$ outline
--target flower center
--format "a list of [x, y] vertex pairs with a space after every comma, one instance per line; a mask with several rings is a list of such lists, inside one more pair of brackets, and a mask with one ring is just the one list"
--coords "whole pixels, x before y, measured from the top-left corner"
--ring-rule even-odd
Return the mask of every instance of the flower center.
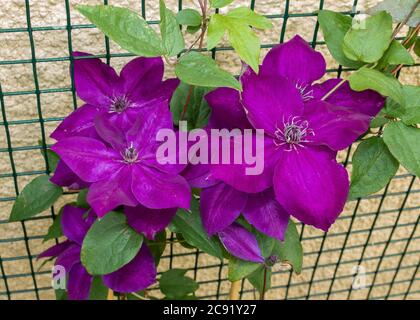
[[134, 149], [133, 143], [131, 143], [130, 146], [125, 149], [121, 154], [123, 158], [125, 163], [130, 164], [134, 163], [138, 161], [138, 152], [135, 147]]
[[131, 106], [131, 103], [125, 95], [123, 95], [121, 96], [115, 97], [111, 99], [111, 102], [109, 110], [111, 112], [115, 112], [120, 113], [124, 111], [127, 108]]
[[299, 117], [291, 117], [287, 122], [283, 121], [283, 128], [278, 127], [274, 134], [275, 134], [275, 138], [273, 140], [274, 144], [278, 147], [282, 146], [287, 144], [290, 148], [286, 151], [297, 150], [297, 146], [304, 147], [302, 143], [311, 142], [307, 138], [308, 135], [314, 135], [314, 131], [309, 127], [308, 121], [304, 120], [300, 120]]
[[302, 97], [303, 101], [307, 102], [308, 101], [314, 98], [313, 94], [313, 90], [311, 89], [310, 85], [306, 84], [306, 85], [302, 82], [301, 84], [299, 80], [297, 82], [296, 80], [295, 86], [299, 91]]

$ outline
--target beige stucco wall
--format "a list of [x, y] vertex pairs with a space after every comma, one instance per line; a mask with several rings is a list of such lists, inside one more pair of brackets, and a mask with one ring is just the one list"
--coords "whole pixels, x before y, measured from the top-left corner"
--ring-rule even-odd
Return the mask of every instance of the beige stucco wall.
[[[408, 281], [395, 284], [391, 290], [396, 299], [403, 298], [397, 293], [404, 293], [412, 279], [419, 276], [413, 274], [419, 262], [419, 255], [407, 253], [400, 262], [401, 254], [407, 243], [406, 239], [412, 232], [414, 238], [408, 245], [408, 252], [420, 249], [420, 230], [413, 231], [413, 225], [420, 213], [420, 200], [417, 192], [412, 192], [406, 201], [405, 208], [415, 208], [403, 212], [392, 238], [395, 242], [390, 244], [387, 251], [382, 253], [404, 199], [404, 194], [410, 183], [412, 177], [404, 176], [392, 181], [385, 199], [362, 264], [367, 273], [366, 284], [370, 284], [380, 256], [385, 256], [376, 283], [389, 283], [393, 278], [396, 266], [401, 263], [401, 268], [395, 281]], [[33, 31], [36, 53], [36, 58], [41, 60], [35, 65], [40, 90], [70, 88], [69, 61], [41, 62], [45, 58], [57, 58], [69, 56], [68, 30], [61, 28], [67, 24], [64, 0], [31, 0], [30, 5], [32, 27], [61, 26], [55, 31]], [[334, 284], [333, 291], [343, 291], [333, 294], [330, 298], [345, 298], [351, 283], [350, 275], [361, 254], [362, 245], [366, 242], [368, 234], [365, 230], [370, 228], [380, 203], [381, 197], [361, 201], [352, 228], [354, 232], [347, 240], [347, 249], [343, 253]], [[28, 274], [30, 269], [26, 245], [22, 238], [25, 232], [21, 223], [2, 223], [9, 217], [12, 201], [1, 201], [0, 209], [0, 255], [3, 260], [3, 268], [7, 275]], [[335, 266], [321, 266], [337, 262], [356, 202], [352, 202], [347, 205], [342, 217], [332, 228], [324, 244], [324, 252], [320, 257], [311, 292], [316, 299], [325, 299], [323, 292], [328, 291]], [[322, 233], [307, 226], [304, 232], [304, 251], [309, 254], [305, 256], [304, 264], [307, 268], [298, 276], [293, 276], [289, 294], [290, 298], [304, 296], [307, 292], [313, 269], [322, 240]], [[4, 93], [34, 90], [34, 77], [31, 63], [15, 64], [0, 64], [0, 83]], [[0, 33], [0, 62], [31, 58], [31, 49], [27, 32]], [[7, 94], [4, 98], [7, 121], [37, 120], [37, 98], [35, 94], [15, 95]], [[40, 100], [43, 118], [66, 116], [73, 108], [71, 92], [41, 93]], [[0, 0], [0, 29], [26, 28], [25, 0]], [[96, 54], [105, 54], [104, 37], [97, 29], [74, 29], [71, 33], [73, 50], [84, 51]], [[37, 145], [40, 137], [40, 125], [38, 121], [25, 124], [13, 124], [9, 126], [13, 148]], [[29, 237], [33, 237], [28, 243], [31, 254], [37, 254], [53, 243], [42, 243], [42, 238], [51, 222], [50, 218], [25, 222], [25, 231]], [[21, 173], [44, 170], [44, 163], [39, 150], [20, 150], [13, 152], [17, 172]], [[13, 197], [15, 193], [9, 154], [0, 151], [0, 198]], [[286, 40], [298, 33], [311, 42], [316, 21], [315, 17], [296, 18], [290, 17], [287, 24]], [[33, 289], [34, 285], [31, 276], [13, 276], [7, 280], [9, 288], [18, 292], [12, 295], [13, 299], [35, 299], [34, 292], [20, 294], [19, 290]], [[218, 279], [219, 261], [200, 253], [197, 265], [209, 267], [198, 272], [197, 280], [205, 281]], [[257, 0], [255, 9], [260, 13], [269, 14], [284, 13], [284, 0]], [[291, 0], [290, 13], [312, 12], [318, 9], [318, 0]], [[240, 61], [233, 52], [217, 53], [217, 59], [222, 67], [234, 71], [239, 71]], [[89, 23], [73, 9], [76, 4], [98, 4], [102, 1], [78, 0], [70, 3], [71, 23], [76, 25]], [[420, 85], [419, 67], [402, 69], [401, 82]], [[274, 29], [263, 33], [264, 43], [277, 43], [283, 19], [273, 19]], [[353, 1], [326, 0], [324, 8], [340, 11], [349, 11]], [[287, 285], [289, 277], [286, 266], [277, 266], [275, 270], [283, 272], [273, 277], [273, 285]], [[146, 0], [147, 20], [158, 20], [158, 0]], [[173, 267], [194, 267], [194, 256], [174, 258]], [[130, 7], [136, 10], [141, 9], [140, 0], [110, 0], [111, 4]], [[217, 292], [217, 282], [200, 284], [199, 295], [211, 295]], [[49, 274], [37, 275], [38, 288], [50, 287]], [[387, 293], [388, 285], [376, 285], [372, 293], [372, 297], [380, 297]], [[278, 299], [285, 297], [285, 288], [272, 290], [267, 294], [267, 298]], [[0, 150], [7, 148], [3, 119], [0, 125]], [[325, 54], [329, 67], [336, 67], [325, 46], [317, 48]], [[17, 176], [20, 191], [33, 176]], [[129, 58], [113, 58], [110, 63], [119, 69]], [[362, 10], [379, 1], [360, 0], [357, 9]], [[51, 121], [44, 124], [47, 136], [56, 127], [57, 122]], [[368, 289], [353, 291], [352, 298], [365, 298]], [[40, 290], [41, 299], [52, 299], [52, 290]], [[223, 281], [220, 289], [221, 295], [229, 291], [229, 281]], [[412, 283], [411, 292], [420, 290], [420, 280]], [[116, 45], [111, 43], [111, 53], [124, 52]], [[178, 1], [170, 0], [167, 5], [176, 11]], [[196, 7], [196, 1], [185, 0], [185, 7]], [[224, 266], [221, 271], [221, 279], [226, 279], [228, 267]], [[161, 270], [169, 268], [169, 259], [163, 259]], [[420, 184], [417, 178], [411, 190], [419, 191]], [[0, 277], [0, 292], [5, 292], [5, 282]], [[189, 252], [175, 245], [174, 252]], [[235, 4], [248, 4], [246, 0], [236, 0]], [[34, 260], [34, 267], [37, 271], [41, 264]], [[420, 298], [418, 294], [411, 294], [408, 298]], [[41, 269], [48, 272], [50, 265], [46, 265]], [[243, 297], [254, 298], [250, 292]], [[7, 299], [6, 295], [0, 295], [0, 299]], [[167, 75], [172, 75], [172, 71], [168, 68]], [[399, 174], [406, 174], [405, 170], [401, 169]], [[320, 31], [317, 39], [323, 39]], [[63, 199], [55, 207], [59, 209]], [[13, 239], [12, 243], [4, 239]]]

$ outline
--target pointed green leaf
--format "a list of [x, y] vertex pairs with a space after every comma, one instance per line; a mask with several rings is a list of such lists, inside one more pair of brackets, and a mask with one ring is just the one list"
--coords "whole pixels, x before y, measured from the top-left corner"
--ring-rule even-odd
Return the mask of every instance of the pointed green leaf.
[[164, 0], [160, 0], [160, 29], [164, 48], [168, 56], [175, 56], [181, 52], [184, 49], [185, 45], [184, 39], [181, 30], [178, 25], [178, 22], [175, 15], [171, 10], [167, 9]]
[[359, 144], [352, 158], [352, 169], [350, 193], [349, 194], [349, 199], [354, 199], [372, 194], [382, 189], [392, 178], [398, 170], [399, 164], [389, 151], [382, 138], [376, 137], [372, 137]]
[[362, 91], [367, 89], [371, 89], [378, 92], [383, 95], [391, 98], [397, 102], [402, 106], [405, 106], [405, 100], [401, 84], [394, 77], [386, 75], [378, 71], [367, 68], [362, 68], [354, 72], [350, 75], [349, 80], [351, 88], [356, 91]]
[[[417, 0], [384, 0], [379, 3], [373, 7], [368, 9], [367, 12], [370, 14], [374, 14], [380, 11], [386, 10], [392, 17], [395, 22], [400, 22], [404, 21], [412, 9], [415, 4], [416, 4]], [[415, 27], [420, 23], [420, 8], [417, 8], [414, 13], [408, 21], [407, 24], [408, 26]]]
[[264, 291], [268, 291], [271, 287], [271, 280], [272, 272], [271, 268], [266, 267], [264, 266], [260, 266], [257, 270], [252, 273], [251, 275], [247, 276], [248, 281], [252, 284], [253, 287], [257, 289], [260, 294]]
[[109, 289], [105, 286], [103, 282], [102, 277], [98, 276], [93, 277], [89, 295], [89, 300], [107, 300], [108, 295], [108, 291]]
[[405, 99], [405, 109], [403, 114], [401, 118], [404, 123], [408, 125], [411, 125], [420, 123], [420, 87], [416, 86], [407, 85], [403, 87], [403, 91]]
[[219, 243], [215, 237], [209, 238], [206, 232], [203, 227], [200, 215], [199, 208], [199, 204], [196, 199], [192, 198], [191, 205], [191, 212], [187, 212], [187, 211], [183, 209], [179, 209], [176, 215], [172, 221], [171, 228], [172, 232], [180, 232], [186, 241], [190, 244], [207, 253], [220, 259], [223, 259], [223, 255], [222, 250]]
[[63, 236], [63, 234], [61, 226], [61, 220], [63, 209], [65, 207], [61, 208], [58, 214], [55, 218], [52, 224], [49, 228], [47, 233], [44, 237], [43, 242]]
[[349, 59], [368, 63], [373, 63], [379, 60], [387, 49], [391, 41], [391, 36], [393, 31], [392, 26], [392, 18], [387, 12], [382, 11], [359, 22], [354, 23], [345, 36], [343, 42], [343, 52]]
[[35, 177], [28, 185], [27, 184], [17, 198], [13, 206], [9, 220], [12, 221], [19, 221], [27, 219], [36, 215], [46, 210], [53, 205], [63, 192], [62, 188], [54, 184], [49, 181], [50, 177], [46, 175]]
[[269, 29], [273, 27], [271, 21], [267, 18], [255, 12], [247, 7], [239, 7], [234, 9], [233, 9], [226, 14], [226, 17], [230, 20], [235, 20], [239, 23], [249, 25], [258, 29]]
[[207, 49], [210, 50], [217, 46], [217, 45], [222, 39], [226, 31], [224, 23], [224, 19], [222, 15], [218, 14], [215, 14], [211, 16], [210, 21], [208, 26], [207, 37]]
[[411, 65], [415, 63], [412, 57], [405, 47], [399, 42], [393, 39], [390, 46], [385, 53], [382, 58], [378, 61], [377, 69], [381, 69], [389, 65], [399, 65], [397, 64]]
[[88, 5], [78, 5], [76, 9], [94, 24], [106, 35], [124, 49], [136, 55], [147, 57], [154, 57], [163, 55], [165, 52], [163, 48], [162, 42], [158, 34], [148, 25], [146, 21], [135, 12], [125, 8], [106, 5], [86, 6]]
[[219, 68], [214, 60], [209, 57], [193, 51], [186, 54], [181, 57], [178, 64], [175, 67], [175, 72], [179, 79], [186, 83], [193, 85], [205, 87], [230, 87], [239, 90], [243, 89], [240, 84], [230, 73]]
[[342, 14], [327, 10], [322, 10], [318, 12], [318, 21], [322, 31], [328, 48], [330, 52], [337, 62], [342, 65], [348, 67], [357, 69], [364, 64], [361, 62], [354, 61], [346, 57], [343, 51], [342, 46], [344, 37], [347, 32], [351, 27], [352, 21], [351, 17]]
[[232, 0], [210, 0], [211, 7], [216, 8], [220, 8], [228, 5], [234, 1]]
[[76, 203], [77, 206], [83, 208], [89, 208], [90, 206], [87, 201], [88, 188], [79, 191], [77, 198]]
[[137, 254], [141, 247], [144, 238], [135, 231], [128, 225], [125, 215], [118, 212], [109, 212], [101, 219], [96, 221], [89, 230], [84, 239], [81, 252], [81, 261], [89, 273], [93, 275], [101, 275], [111, 273], [119, 269], [131, 261]]
[[188, 271], [184, 269], [172, 269], [163, 273], [159, 281], [160, 288], [163, 294], [169, 299], [181, 299], [195, 292], [199, 287], [196, 281], [184, 275]]
[[420, 128], [409, 127], [401, 122], [392, 122], [385, 127], [383, 137], [385, 142], [393, 156], [411, 173], [419, 177], [420, 175]]
[[148, 240], [146, 239], [147, 246], [148, 246], [154, 258], [154, 259], [156, 266], [159, 265], [160, 260], [162, 255], [165, 250], [166, 246], [166, 230], [163, 230], [155, 235], [155, 239], [153, 240]]

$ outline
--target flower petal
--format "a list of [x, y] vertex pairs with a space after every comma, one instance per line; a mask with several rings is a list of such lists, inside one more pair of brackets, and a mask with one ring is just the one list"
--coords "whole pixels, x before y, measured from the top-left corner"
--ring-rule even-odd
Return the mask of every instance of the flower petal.
[[59, 160], [56, 168], [53, 175], [50, 179], [51, 182], [59, 186], [66, 187], [72, 190], [78, 190], [86, 188], [90, 185], [81, 179], [61, 160]]
[[94, 210], [98, 217], [102, 217], [108, 212], [121, 205], [136, 206], [138, 203], [131, 190], [132, 178], [132, 166], [126, 165], [108, 177], [108, 178], [92, 184], [89, 189], [87, 197], [88, 202]]
[[134, 165], [133, 170], [132, 191], [138, 201], [145, 206], [152, 209], [161, 209], [179, 207], [187, 209], [189, 208], [191, 193], [189, 186], [186, 180], [179, 175], [164, 173], [155, 169], [155, 168], [139, 165]]
[[177, 212], [177, 208], [161, 209], [150, 209], [141, 205], [137, 205], [136, 207], [125, 206], [124, 211], [128, 221], [128, 224], [139, 233], [145, 234], [148, 239], [153, 240], [155, 236], [155, 234], [165, 229]]
[[49, 248], [38, 255], [37, 258], [38, 259], [50, 257], [57, 257], [72, 245], [72, 242], [68, 240], [65, 241], [60, 243], [59, 243]]
[[157, 272], [153, 257], [148, 247], [144, 244], [143, 244], [137, 256], [129, 263], [120, 269], [110, 274], [103, 276], [104, 284], [116, 292], [124, 293], [135, 292], [143, 290], [155, 283]]
[[203, 225], [209, 236], [213, 236], [217, 232], [221, 231], [233, 223], [238, 217], [245, 206], [247, 198], [247, 194], [240, 192], [224, 183], [219, 183], [211, 187], [203, 189], [200, 194], [200, 202], [201, 214]]
[[101, 141], [95, 139], [83, 137], [74, 137], [61, 140], [50, 148], [57, 153], [70, 169], [86, 182], [95, 182], [108, 177], [112, 174], [120, 169], [123, 165], [121, 155], [115, 151], [106, 147]]
[[63, 266], [67, 273], [68, 272], [70, 271], [74, 264], [79, 263], [80, 263], [80, 258], [81, 246], [73, 242], [72, 242], [70, 246], [57, 257], [55, 264], [57, 267], [58, 265]]
[[335, 106], [323, 101], [315, 101], [305, 106], [305, 112], [304, 116], [309, 123], [309, 127], [314, 131], [314, 135], [310, 136], [306, 139], [317, 145], [325, 145], [336, 151], [344, 149], [349, 146], [361, 135], [369, 128], [370, 120], [370, 116], [365, 114], [359, 113], [347, 108], [339, 107]]
[[285, 77], [299, 85], [309, 85], [316, 80], [320, 79], [326, 73], [326, 63], [321, 53], [316, 51], [302, 38], [298, 35], [287, 42], [276, 46], [270, 50], [263, 61], [260, 72], [261, 75], [281, 76]]
[[[348, 80], [339, 86], [325, 101], [337, 106], [346, 107], [358, 112], [374, 117], [379, 113], [384, 104], [385, 100], [381, 95], [372, 90], [368, 90], [357, 92], [351, 89]], [[340, 83], [342, 79], [330, 79], [322, 83], [312, 86], [314, 98], [321, 100], [323, 97]]]
[[84, 214], [86, 213], [86, 209], [80, 208], [70, 205], [65, 205], [62, 213], [61, 220], [61, 224], [64, 235], [70, 240], [79, 244], [82, 245], [83, 240], [89, 228], [89, 226], [84, 218]]
[[210, 170], [210, 165], [206, 164], [199, 164], [195, 165], [189, 164], [186, 168], [182, 173], [182, 175], [187, 181], [191, 187], [196, 188], [206, 188], [214, 185], [219, 182], [212, 177]]
[[[252, 193], [260, 192], [272, 186], [272, 179], [275, 166], [281, 153], [277, 151], [271, 137], [266, 136], [264, 139], [264, 150], [257, 150], [254, 138], [253, 156], [255, 154], [255, 163], [249, 166], [243, 159], [242, 164], [234, 164], [233, 160], [231, 160], [230, 164], [217, 164], [211, 165], [211, 171], [213, 179], [218, 179], [230, 185], [236, 189], [243, 192]], [[255, 168], [261, 166], [263, 166], [261, 173], [252, 175], [247, 174], [247, 168]], [[233, 155], [235, 147], [232, 142], [230, 154]]]
[[71, 269], [68, 276], [67, 291], [69, 300], [88, 300], [93, 279], [93, 278], [86, 270], [81, 263], [76, 263]]
[[296, 151], [284, 152], [276, 168], [274, 178], [274, 186], [276, 197], [282, 206], [289, 213], [305, 224], [312, 225], [325, 231], [329, 229], [343, 209], [348, 195], [349, 185], [348, 174], [344, 167], [331, 159], [331, 154], [319, 147], [308, 147], [304, 148], [300, 148]]
[[247, 204], [243, 211], [244, 218], [259, 231], [271, 237], [284, 241], [284, 235], [286, 231], [289, 219], [289, 214], [281, 206], [276, 199], [272, 187], [260, 193], [253, 194], [249, 194]]
[[244, 106], [247, 112], [247, 116], [252, 125], [257, 129], [264, 129], [266, 133], [273, 135], [279, 126], [293, 116], [300, 116], [303, 111], [303, 102], [300, 93], [292, 82], [281, 76], [276, 77], [270, 76], [258, 76], [254, 73], [246, 74], [241, 78], [243, 86], [243, 90], [242, 95]]
[[[111, 97], [120, 94], [120, 80], [117, 74], [113, 68], [104, 63], [99, 58], [86, 58], [84, 59], [78, 59], [74, 60], [74, 77], [77, 94], [82, 100], [97, 107], [102, 106], [108, 106]], [[89, 54], [78, 52], [74, 52], [73, 57], [91, 56]]]
[[253, 262], [259, 263], [263, 263], [264, 261], [258, 242], [254, 234], [249, 231], [237, 223], [233, 223], [233, 224], [223, 230], [224, 231], [219, 232], [219, 237], [226, 250], [234, 256], [240, 259]]
[[93, 137], [97, 137], [97, 136], [93, 121], [95, 116], [98, 112], [98, 108], [95, 106], [89, 104], [85, 104], [75, 110], [63, 120], [57, 128], [52, 132], [51, 137], [57, 141], [65, 138], [77, 136]]
[[245, 111], [240, 101], [240, 96], [238, 91], [230, 88], [219, 88], [205, 95], [205, 98], [211, 108], [211, 116], [209, 122], [209, 127], [214, 128], [226, 129], [241, 128], [239, 129], [252, 128], [246, 116]]

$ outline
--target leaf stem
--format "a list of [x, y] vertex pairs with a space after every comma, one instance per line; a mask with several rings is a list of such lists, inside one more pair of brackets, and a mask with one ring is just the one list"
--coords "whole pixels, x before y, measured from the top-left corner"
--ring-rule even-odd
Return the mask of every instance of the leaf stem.
[[260, 295], [260, 300], [265, 300], [265, 295], [267, 283], [267, 268], [265, 265], [264, 270], [263, 286], [262, 291]]
[[229, 295], [229, 300], [239, 300], [240, 294], [241, 280], [239, 280], [231, 282], [231, 285]]

